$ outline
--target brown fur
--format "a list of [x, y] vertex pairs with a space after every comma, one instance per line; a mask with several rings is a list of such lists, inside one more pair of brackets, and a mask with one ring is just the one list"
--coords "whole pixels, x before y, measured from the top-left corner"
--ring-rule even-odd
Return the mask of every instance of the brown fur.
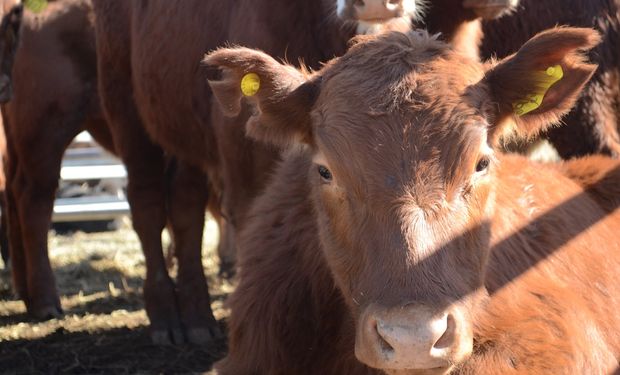
[[[485, 67], [450, 50], [447, 46], [423, 34], [395, 34], [362, 39], [344, 56], [313, 75], [300, 72], [291, 80], [291, 69], [277, 66], [266, 54], [245, 49], [220, 50], [207, 57], [207, 62], [224, 70], [212, 86], [217, 92], [238, 84], [238, 78], [249, 66], [265, 80], [265, 91], [251, 99], [257, 106], [256, 118], [247, 125], [252, 135], [277, 143], [298, 141], [284, 156], [264, 194], [254, 204], [240, 240], [240, 284], [229, 301], [231, 309], [229, 355], [216, 366], [221, 374], [359, 374], [380, 373], [359, 363], [353, 351], [358, 320], [367, 305], [395, 307], [419, 302], [440, 309], [457, 305], [466, 310], [474, 331], [474, 351], [469, 359], [455, 366], [453, 372], [471, 374], [605, 373], [617, 369], [620, 343], [615, 327], [620, 323], [617, 311], [620, 306], [620, 245], [617, 241], [620, 163], [606, 159], [590, 158], [550, 167], [496, 152], [487, 171], [474, 172], [480, 157], [498, 146], [495, 134], [514, 119], [508, 108], [513, 95], [528, 92], [528, 82], [514, 72], [541, 68], [535, 64], [563, 64], [567, 78], [540, 108], [516, 122], [523, 133], [557, 122], [568, 110], [596, 67], [584, 63], [580, 51], [597, 43], [597, 35], [586, 29], [556, 29], [536, 37], [513, 58]], [[328, 167], [333, 176], [330, 182], [317, 175], [317, 163]], [[275, 97], [291, 111], [266, 105]], [[284, 129], [288, 136], [272, 136], [275, 129]], [[414, 371], [393, 371], [389, 374], [422, 374]], [[238, 98], [221, 96], [225, 103]]]
[[484, 58], [495, 56], [502, 58], [516, 52], [521, 45], [537, 32], [556, 25], [563, 25], [596, 28], [603, 36], [603, 42], [589, 53], [590, 60], [600, 66], [592, 80], [585, 89], [575, 107], [563, 121], [567, 126], [551, 128], [546, 135], [564, 159], [594, 153], [602, 153], [618, 157], [620, 154], [620, 54], [620, 1], [616, 0], [522, 0], [517, 12], [507, 17], [484, 24], [484, 37], [481, 53]]

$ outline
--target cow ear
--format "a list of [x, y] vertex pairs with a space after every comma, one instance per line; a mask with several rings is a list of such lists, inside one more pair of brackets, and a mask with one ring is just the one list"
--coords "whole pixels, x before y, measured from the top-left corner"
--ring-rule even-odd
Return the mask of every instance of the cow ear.
[[586, 62], [585, 52], [598, 44], [601, 36], [594, 30], [585, 28], [555, 28], [540, 33], [531, 39], [515, 54], [494, 65], [487, 71], [483, 80], [489, 90], [493, 102], [492, 119], [493, 128], [491, 132], [494, 143], [513, 125], [518, 133], [525, 136], [531, 136], [551, 125], [558, 123], [563, 115], [570, 111], [583, 87], [591, 77], [598, 66]]
[[256, 113], [251, 117], [246, 126], [247, 134], [256, 139], [282, 146], [295, 142], [312, 144], [312, 130], [310, 113], [319, 91], [319, 82], [308, 73], [278, 62], [270, 56], [260, 51], [244, 48], [227, 48], [217, 50], [207, 55], [203, 61], [207, 66], [209, 84], [225, 115], [232, 116], [238, 115], [241, 109], [241, 103], [244, 99], [255, 105]]

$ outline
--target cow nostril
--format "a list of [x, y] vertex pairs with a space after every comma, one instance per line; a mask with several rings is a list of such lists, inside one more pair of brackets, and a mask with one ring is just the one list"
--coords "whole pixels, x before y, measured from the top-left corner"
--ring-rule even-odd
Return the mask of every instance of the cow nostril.
[[400, 4], [402, 0], [387, 0], [387, 4], [394, 5], [400, 5]]
[[445, 332], [442, 335], [435, 343], [433, 346], [434, 349], [444, 349], [450, 347], [454, 344], [456, 332], [456, 323], [454, 318], [452, 314], [448, 314], [447, 319]]
[[354, 3], [354, 5], [358, 7], [362, 7], [365, 6], [365, 1], [363, 0], [355, 0]]
[[376, 321], [374, 323], [374, 331], [378, 338], [378, 342], [381, 350], [384, 353], [389, 353], [394, 351], [394, 349], [392, 345], [385, 339], [378, 325], [381, 324]]

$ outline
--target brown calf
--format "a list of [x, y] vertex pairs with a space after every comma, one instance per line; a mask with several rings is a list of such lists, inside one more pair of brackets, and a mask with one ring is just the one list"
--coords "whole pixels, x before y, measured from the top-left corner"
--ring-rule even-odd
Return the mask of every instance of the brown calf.
[[[264, 185], [274, 162], [278, 157], [278, 150], [244, 138], [244, 125], [249, 115], [247, 106], [236, 118], [225, 118], [213, 104], [200, 62], [205, 51], [230, 43], [240, 43], [262, 48], [274, 56], [297, 62], [301, 59], [317, 69], [320, 63], [342, 53], [355, 28], [344, 25], [334, 16], [335, 0], [302, 1], [274, 0], [211, 1], [195, 0], [174, 1], [166, 0], [136, 1], [116, 0], [95, 0], [99, 86], [103, 107], [120, 156], [127, 167], [129, 180], [128, 195], [132, 202], [133, 223], [144, 248], [148, 270], [144, 296], [178, 302], [179, 310], [146, 305], [156, 337], [165, 338], [181, 324], [195, 337], [209, 340], [216, 324], [212, 317], [208, 292], [200, 261], [200, 248], [206, 196], [206, 181], [199, 172], [207, 172], [221, 204], [220, 209], [226, 224], [226, 243], [234, 248], [235, 232], [243, 227], [248, 205]], [[175, 182], [170, 209], [181, 225], [175, 250], [180, 256], [178, 283], [174, 289], [165, 269], [161, 246], [161, 232], [166, 222], [161, 174], [163, 162], [159, 149], [152, 144], [152, 139], [167, 152], [195, 168], [188, 178]], [[368, 5], [387, 6], [383, 0], [367, 0]]]
[[[618, 366], [620, 338], [616, 328], [620, 322], [620, 243], [617, 235], [620, 224], [620, 163], [598, 158], [571, 162], [561, 167], [543, 165], [497, 151], [498, 140], [512, 123], [526, 136], [557, 122], [570, 108], [597, 66], [586, 64], [582, 52], [598, 44], [599, 36], [590, 29], [554, 29], [532, 38], [515, 56], [485, 67], [423, 32], [397, 33], [359, 39], [346, 55], [329, 63], [313, 75], [282, 65], [262, 52], [243, 48], [218, 50], [207, 57], [205, 62], [222, 70], [219, 79], [209, 82], [219, 102], [233, 113], [243, 99], [239, 82], [251, 72], [259, 77], [260, 89], [246, 99], [257, 106], [246, 128], [253, 138], [278, 144], [292, 144], [263, 195], [254, 203], [250, 222], [240, 237], [240, 284], [231, 298], [229, 355], [215, 367], [223, 374], [444, 374], [452, 371], [471, 374], [608, 373]], [[544, 95], [539, 105], [520, 117], [514, 113], [534, 94]], [[550, 82], [548, 73], [555, 77], [561, 68], [563, 78]]]
[[515, 52], [526, 41], [538, 32], [556, 25], [564, 25], [596, 28], [603, 36], [602, 42], [589, 55], [591, 60], [600, 66], [590, 83], [585, 88], [575, 107], [563, 120], [568, 126], [550, 128], [546, 135], [564, 159], [594, 153], [605, 153], [620, 158], [620, 52], [620, 0], [522, 0], [517, 12], [498, 21], [484, 23], [484, 37], [481, 53], [484, 58], [495, 56], [502, 58]]

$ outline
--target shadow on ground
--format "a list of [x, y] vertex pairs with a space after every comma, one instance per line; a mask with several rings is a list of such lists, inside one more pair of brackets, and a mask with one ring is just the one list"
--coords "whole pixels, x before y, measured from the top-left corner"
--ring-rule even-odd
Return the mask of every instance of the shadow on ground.
[[146, 328], [138, 329], [122, 328], [97, 332], [69, 332], [60, 327], [52, 334], [40, 339], [7, 341], [0, 344], [0, 367], [3, 373], [16, 374], [126, 374], [145, 373], [149, 374], [198, 373], [210, 370], [214, 361], [222, 357], [225, 350], [224, 341], [208, 346], [181, 345], [175, 346], [158, 346], [151, 344]]

